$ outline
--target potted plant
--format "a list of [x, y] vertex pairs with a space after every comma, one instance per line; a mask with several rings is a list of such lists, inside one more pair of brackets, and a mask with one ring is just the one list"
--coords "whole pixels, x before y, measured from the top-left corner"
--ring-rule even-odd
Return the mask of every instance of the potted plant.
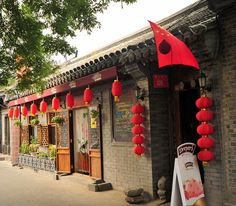
[[21, 123], [20, 119], [16, 119], [14, 122], [14, 125], [20, 127], [22, 126], [22, 121]]
[[99, 116], [99, 112], [97, 110], [93, 109], [90, 111], [90, 115], [92, 119], [93, 118], [95, 119]]
[[38, 125], [40, 121], [39, 120], [38, 118], [33, 118], [35, 119], [31, 119], [30, 122], [32, 126], [34, 126]]
[[51, 121], [53, 122], [51, 123], [55, 123], [60, 124], [64, 122], [64, 118], [61, 116], [54, 116]]
[[77, 140], [79, 145], [79, 149], [82, 154], [85, 154], [87, 152], [88, 140], [84, 138], [80, 139], [82, 140], [78, 139]]

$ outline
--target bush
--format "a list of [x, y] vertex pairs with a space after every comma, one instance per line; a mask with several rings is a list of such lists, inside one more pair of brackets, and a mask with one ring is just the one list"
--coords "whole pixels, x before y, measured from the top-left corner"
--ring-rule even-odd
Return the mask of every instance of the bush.
[[52, 158], [56, 158], [56, 145], [54, 145], [50, 144], [49, 147], [49, 157]]
[[30, 148], [29, 149], [29, 144], [25, 141], [24, 140], [20, 146], [20, 153], [25, 154], [29, 154]]

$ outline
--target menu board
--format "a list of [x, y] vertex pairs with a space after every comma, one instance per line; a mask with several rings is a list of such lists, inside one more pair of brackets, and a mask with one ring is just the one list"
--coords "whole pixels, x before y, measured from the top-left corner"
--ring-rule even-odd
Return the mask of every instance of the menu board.
[[126, 87], [124, 91], [123, 90], [122, 95], [119, 102], [113, 102], [113, 112], [114, 132], [114, 137], [115, 141], [130, 141], [133, 135], [131, 131], [133, 124], [131, 123], [131, 119], [133, 115], [131, 111], [131, 108], [133, 104], [134, 104], [136, 100], [135, 97], [135, 93], [133, 89], [131, 88]]

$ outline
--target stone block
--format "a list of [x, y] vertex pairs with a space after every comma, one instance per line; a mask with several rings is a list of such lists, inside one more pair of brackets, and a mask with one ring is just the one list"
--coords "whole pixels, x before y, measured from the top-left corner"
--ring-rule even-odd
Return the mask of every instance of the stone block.
[[91, 191], [98, 192], [99, 190], [98, 185], [96, 184], [88, 184], [88, 188], [90, 192]]
[[99, 183], [101, 184], [97, 184], [98, 188], [99, 191], [103, 191], [112, 190], [112, 187], [111, 183]]

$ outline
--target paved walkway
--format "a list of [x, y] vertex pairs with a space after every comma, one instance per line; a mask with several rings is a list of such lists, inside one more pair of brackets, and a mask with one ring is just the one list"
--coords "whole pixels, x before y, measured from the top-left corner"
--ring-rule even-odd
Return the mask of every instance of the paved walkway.
[[[126, 206], [131, 205], [125, 202], [125, 196], [123, 192], [114, 190], [102, 192], [96, 192], [88, 191], [88, 183], [92, 181], [90, 177], [78, 174], [60, 177], [60, 180], [55, 180], [54, 175], [48, 172], [40, 171], [37, 173], [30, 168], [21, 169], [18, 167], [12, 167], [9, 161], [0, 161], [0, 205], [3, 206]], [[152, 201], [154, 202], [140, 205], [153, 206], [158, 206], [157, 201]]]

